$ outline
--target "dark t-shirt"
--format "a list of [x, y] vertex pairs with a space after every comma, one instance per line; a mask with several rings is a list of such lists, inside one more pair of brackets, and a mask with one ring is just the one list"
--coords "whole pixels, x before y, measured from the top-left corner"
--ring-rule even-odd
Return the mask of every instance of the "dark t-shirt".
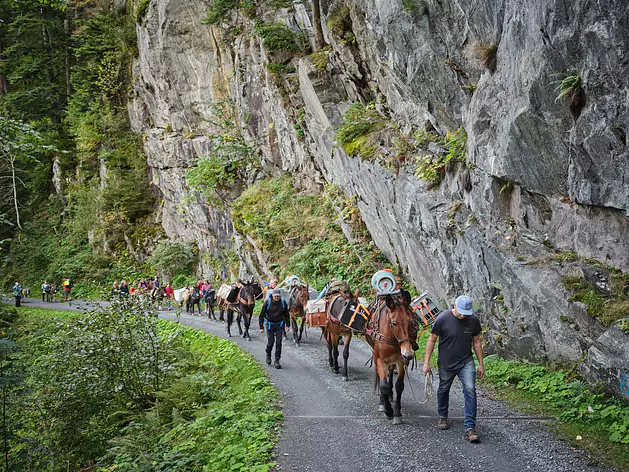
[[455, 317], [451, 310], [447, 310], [439, 315], [432, 328], [431, 333], [439, 336], [438, 363], [439, 367], [446, 370], [458, 370], [472, 360], [472, 338], [481, 334], [481, 325], [479, 319], [474, 315], [465, 316], [462, 320]]

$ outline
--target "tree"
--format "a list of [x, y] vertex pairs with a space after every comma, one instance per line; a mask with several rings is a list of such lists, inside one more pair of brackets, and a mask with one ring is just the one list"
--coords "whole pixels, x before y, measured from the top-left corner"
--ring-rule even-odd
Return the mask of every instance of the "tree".
[[326, 46], [326, 44], [323, 33], [321, 19], [321, 15], [320, 0], [312, 0], [313, 4], [313, 18], [315, 37], [315, 45], [317, 50], [322, 48]]
[[22, 230], [20, 218], [20, 189], [28, 186], [20, 176], [26, 172], [25, 166], [32, 162], [39, 162], [36, 156], [42, 153], [57, 150], [52, 146], [45, 145], [42, 137], [35, 130], [25, 123], [0, 116], [0, 194], [10, 206], [15, 214], [15, 225]]
[[170, 281], [176, 274], [188, 271], [196, 259], [195, 255], [189, 245], [183, 243], [166, 240], [162, 240], [156, 246], [148, 260], [149, 264], [165, 276], [165, 278]]

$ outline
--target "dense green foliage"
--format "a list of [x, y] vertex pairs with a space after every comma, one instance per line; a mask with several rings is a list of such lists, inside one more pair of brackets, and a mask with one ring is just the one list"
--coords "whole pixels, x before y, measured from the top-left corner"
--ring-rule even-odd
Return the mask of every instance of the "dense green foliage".
[[[232, 215], [236, 231], [251, 237], [272, 262], [270, 268], [277, 271], [280, 278], [295, 273], [319, 288], [332, 277], [346, 280], [354, 287], [359, 287], [364, 294], [369, 292], [369, 279], [373, 273], [388, 264], [381, 252], [373, 245], [355, 204], [342, 196], [341, 192], [331, 186], [322, 194], [297, 193], [294, 180], [287, 176], [263, 180], [248, 188], [233, 204]], [[336, 222], [338, 217], [354, 228], [356, 242], [349, 243]]]
[[171, 280], [178, 275], [190, 274], [192, 271], [192, 267], [197, 258], [192, 247], [188, 244], [166, 240], [162, 240], [156, 246], [148, 260], [149, 264], [162, 274], [169, 280]]
[[[0, 1], [0, 11], [4, 20], [0, 25], [0, 43], [5, 45], [0, 58], [0, 83], [4, 77], [8, 83], [6, 95], [0, 97], [0, 115], [29, 124], [39, 137], [45, 151], [29, 162], [17, 155], [23, 181], [18, 194], [23, 230], [14, 225], [0, 225], [0, 242], [3, 253], [1, 283], [7, 285], [17, 279], [28, 285], [36, 285], [46, 279], [58, 282], [61, 276], [70, 276], [79, 284], [108, 280], [116, 267], [132, 265], [139, 269], [145, 256], [143, 250], [159, 232], [148, 217], [155, 205], [139, 137], [130, 132], [126, 108], [131, 81], [131, 62], [136, 53], [134, 21], [130, 5], [127, 11], [113, 8], [111, 2], [20, 2]], [[0, 214], [7, 214], [14, 221], [12, 208], [0, 206]], [[57, 187], [53, 188], [53, 160]]]
[[495, 356], [488, 356], [485, 360], [486, 373], [484, 381], [508, 394], [514, 387], [518, 392], [522, 392], [524, 396], [517, 395], [512, 398], [519, 400], [520, 406], [529, 404], [543, 413], [553, 415], [562, 420], [558, 428], [566, 434], [572, 435], [576, 432], [584, 441], [580, 446], [588, 446], [596, 455], [607, 456], [621, 469], [629, 465], [629, 451], [626, 446], [629, 442], [629, 406], [616, 399], [612, 399], [602, 394], [591, 392], [586, 383], [573, 379], [565, 372], [551, 370], [545, 367], [514, 361], [508, 361]]
[[160, 320], [146, 312], [146, 307], [128, 302], [81, 315], [43, 310], [22, 310], [13, 332], [2, 331], [0, 338], [0, 363], [9, 357], [8, 341], [12, 342], [10, 370], [0, 371], [4, 386], [9, 374], [21, 374], [21, 379], [14, 375], [8, 400], [9, 458], [12, 469], [48, 471], [77, 470], [99, 463], [98, 470], [152, 471], [227, 470], [237, 471], [266, 470], [273, 445], [272, 431], [282, 414], [276, 409], [276, 393], [259, 364], [232, 343], [175, 323]]
[[302, 33], [295, 33], [283, 23], [279, 22], [274, 22], [268, 23], [261, 20], [257, 20], [255, 26], [255, 32], [259, 34], [262, 40], [263, 45], [268, 49], [269, 53], [280, 51], [298, 52], [306, 50], [309, 44], [306, 36]]

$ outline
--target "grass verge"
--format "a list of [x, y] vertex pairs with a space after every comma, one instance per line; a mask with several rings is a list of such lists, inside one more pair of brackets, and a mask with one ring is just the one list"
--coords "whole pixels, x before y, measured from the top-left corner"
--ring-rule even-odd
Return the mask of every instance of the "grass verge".
[[[264, 371], [254, 358], [232, 343], [199, 330], [164, 320], [156, 320], [157, 334], [175, 354], [176, 361], [167, 367], [171, 370], [158, 390], [154, 391], [154, 402], [143, 411], [117, 399], [115, 389], [109, 392], [104, 387], [95, 392], [81, 393], [92, 401], [96, 394], [107, 396], [101, 409], [95, 412], [88, 407], [72, 411], [70, 420], [62, 415], [69, 413], [63, 409], [45, 411], [49, 423], [78, 423], [88, 426], [93, 431], [82, 431], [83, 444], [73, 444], [72, 458], [90, 470], [109, 471], [149, 470], [154, 471], [266, 471], [276, 465], [270, 460], [278, 426], [282, 418], [278, 405], [278, 394]], [[16, 466], [29, 453], [28, 461], [33, 461], [34, 451], [44, 448], [48, 451], [38, 459], [38, 471], [54, 470], [65, 452], [54, 446], [65, 441], [63, 430], [51, 432], [51, 438], [36, 436], [42, 432], [36, 421], [24, 422], [24, 412], [34, 420], [39, 412], [28, 409], [34, 398], [40, 399], [50, 395], [41, 379], [34, 378], [40, 370], [27, 367], [55, 355], [51, 340], [58, 336], [58, 326], [70, 326], [86, 316], [80, 313], [25, 307], [21, 309], [12, 330], [20, 350], [14, 364], [21, 367], [24, 380], [13, 392], [21, 391], [22, 397], [14, 395], [10, 404], [16, 411], [10, 455]], [[55, 386], [62, 398], [80, 399], [75, 385], [64, 385], [59, 381]], [[85, 365], [75, 367], [89, 372], [88, 357]], [[41, 401], [42, 406], [54, 403]]]
[[567, 372], [554, 371], [547, 368], [515, 361], [508, 361], [492, 355], [485, 358], [486, 375], [480, 384], [496, 393], [514, 407], [524, 412], [556, 417], [560, 420], [550, 426], [560, 437], [569, 441], [573, 447], [584, 449], [596, 461], [613, 466], [620, 470], [629, 470], [629, 406], [618, 400], [591, 391], [586, 384], [578, 380], [572, 380]]

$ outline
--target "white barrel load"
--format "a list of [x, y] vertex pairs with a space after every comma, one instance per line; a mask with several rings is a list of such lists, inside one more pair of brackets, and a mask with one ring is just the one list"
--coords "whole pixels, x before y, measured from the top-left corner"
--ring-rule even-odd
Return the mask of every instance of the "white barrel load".
[[399, 290], [396, 290], [396, 282], [395, 275], [391, 272], [387, 270], [382, 270], [375, 273], [372, 277], [372, 286], [375, 291], [377, 296], [391, 295], [399, 293]]

